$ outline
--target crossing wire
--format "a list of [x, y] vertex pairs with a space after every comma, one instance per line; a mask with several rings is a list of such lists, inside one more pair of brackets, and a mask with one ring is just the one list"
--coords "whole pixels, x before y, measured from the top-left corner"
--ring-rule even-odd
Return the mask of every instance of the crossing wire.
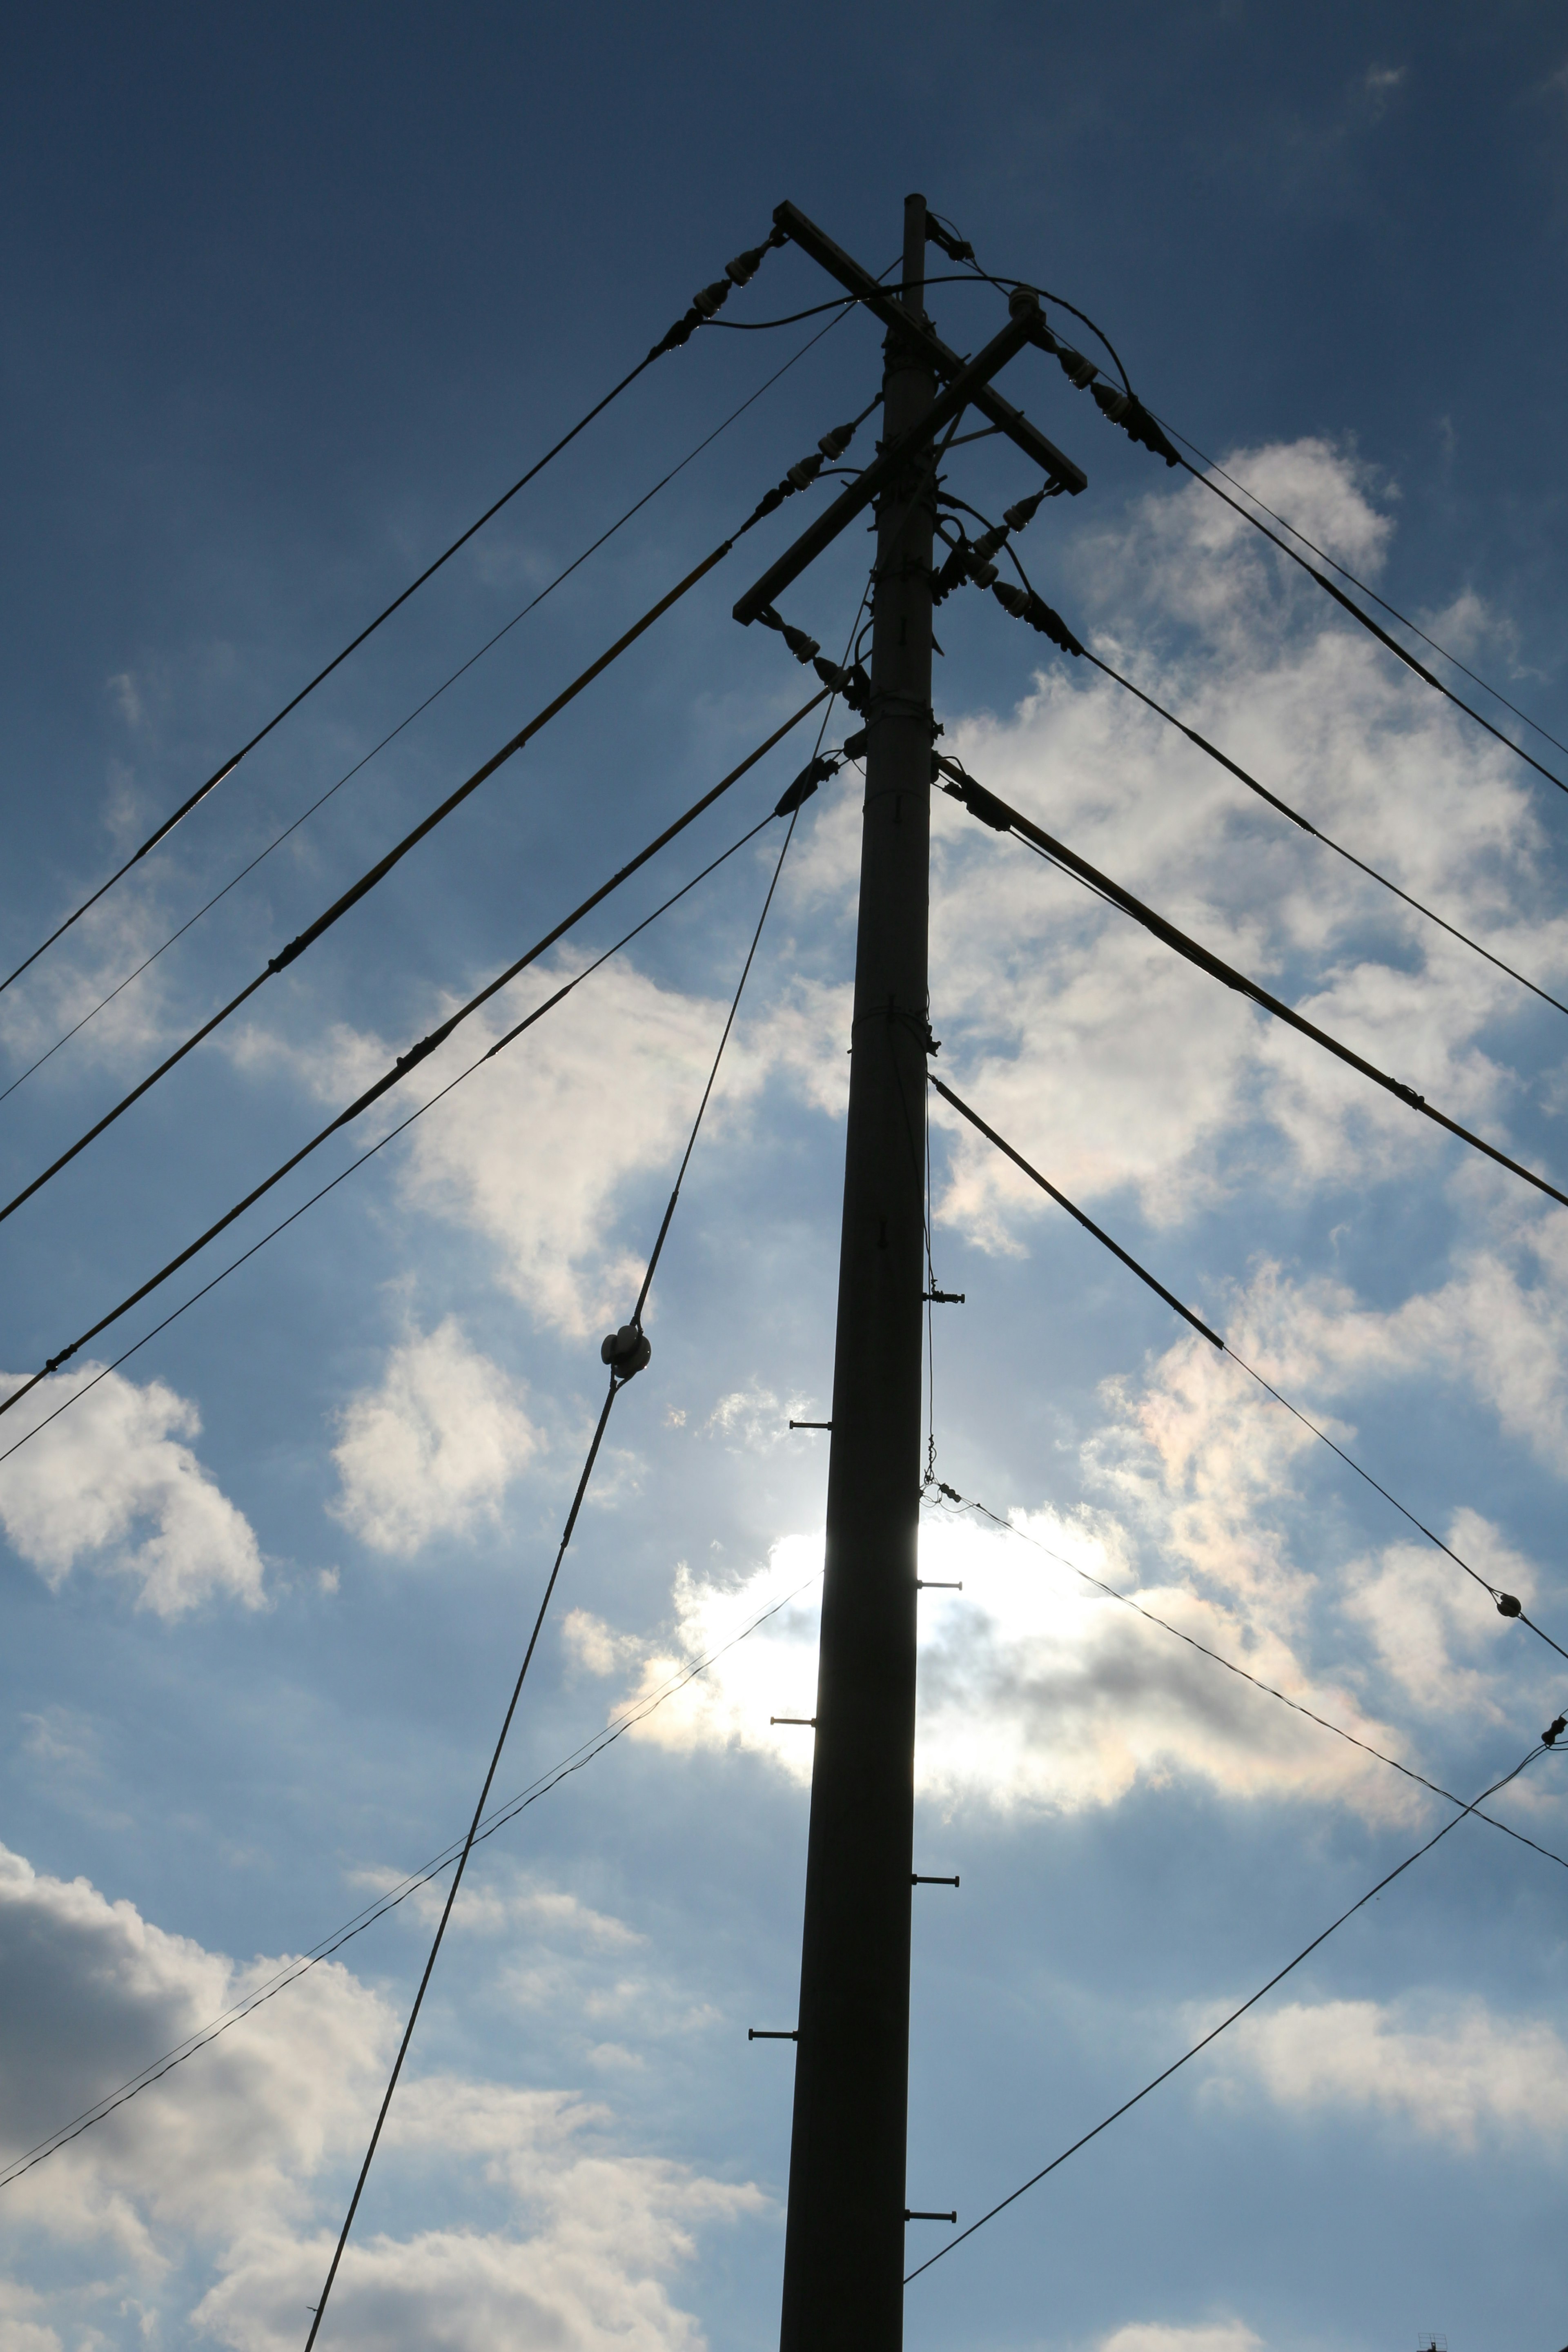
[[32, 1064], [0, 1091], [0, 1102], [6, 1098], [251, 873], [405, 730], [631, 520], [839, 323], [837, 317], [803, 344], [684, 457], [447, 677], [289, 824]]
[[49, 1358], [44, 1366], [0, 1400], [0, 1416], [8, 1412], [52, 1372], [165, 1282], [331, 1137], [363, 1114], [448, 1038], [462, 1023], [537, 960], [564, 934], [709, 808], [812, 710], [829, 699], [824, 688], [715, 785], [582, 902], [435, 1029], [416, 1043], [356, 1098], [185, 1247], [73, 1341]]
[[[458, 1859], [434, 1938], [306, 2340], [305, 2352], [312, 2352], [470, 1853], [477, 1840], [490, 1790], [617, 1394], [648, 1360], [647, 1345], [641, 1333], [642, 1316], [679, 1195], [799, 816], [799, 804], [794, 809], [681, 1161], [629, 1324], [640, 1343], [640, 1352], [625, 1357], [615, 1352], [619, 1334], [605, 1339], [603, 1357], [610, 1365], [608, 1387], [552, 1570], [550, 1573], [466, 1840]], [[622, 1374], [618, 1365], [628, 1360], [630, 1369]]]
[[1477, 1570], [1228, 1344], [1037, 1170], [934, 1073], [928, 1072], [928, 1084], [996, 1149], [1205, 1339], [1232, 1360], [1425, 1537], [1489, 1595], [1501, 1616], [1522, 1622], [1559, 1655], [1568, 1660], [1568, 1652], [1526, 1615], [1516, 1597], [1501, 1590]]
[[688, 340], [695, 326], [708, 323], [696, 305], [600, 400], [284, 705], [240, 749], [227, 757], [141, 845], [110, 877], [85, 899], [0, 983], [2, 993], [208, 796], [262, 741], [456, 554], [633, 383], [659, 356]]
[[1548, 1748], [1538, 1742], [1516, 1766], [1442, 1825], [1436, 1834], [1395, 1866], [1319, 1934], [1258, 1990], [1178, 2058], [1053, 2159], [905, 2277], [906, 2285], [933, 2266], [1034, 2188], [1187, 2064], [1258, 2003], [1350, 1919], [1428, 1853], [1490, 1797], [1517, 1779]]

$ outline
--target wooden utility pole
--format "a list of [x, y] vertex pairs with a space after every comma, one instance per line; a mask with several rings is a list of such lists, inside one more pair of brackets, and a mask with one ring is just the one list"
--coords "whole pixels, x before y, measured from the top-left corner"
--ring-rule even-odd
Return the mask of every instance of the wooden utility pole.
[[968, 361], [939, 339], [923, 313], [928, 208], [920, 194], [905, 199], [902, 288], [892, 293], [788, 201], [775, 208], [774, 224], [887, 329], [880, 453], [736, 602], [736, 621], [779, 620], [773, 603], [873, 501], [877, 520], [859, 906], [823, 1597], [781, 2335], [782, 2352], [900, 2352], [904, 2266], [921, 1405], [930, 805], [931, 777], [931, 557], [936, 510], [936, 436], [972, 405], [1045, 473], [1052, 490], [1081, 491], [1085, 474], [994, 388], [993, 379], [1042, 329], [1037, 297], [1020, 289], [1008, 299], [1009, 321]]
[[[783, 2352], [897, 2352], [901, 2337], [909, 2028], [923, 1250], [923, 1186], [931, 716], [931, 557], [936, 489], [930, 442], [918, 442], [879, 502], [858, 920], [814, 1777], [812, 1786], [781, 2341]], [[895, 323], [885, 340], [883, 442], [902, 438], [931, 406], [938, 384], [928, 353]], [[923, 320], [926, 200], [916, 194], [905, 199], [902, 308]]]

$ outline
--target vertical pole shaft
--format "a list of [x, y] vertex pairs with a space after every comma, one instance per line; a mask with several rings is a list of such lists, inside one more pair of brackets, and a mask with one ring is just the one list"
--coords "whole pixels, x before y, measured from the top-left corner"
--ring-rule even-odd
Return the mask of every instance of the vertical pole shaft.
[[[902, 2336], [921, 1370], [922, 1211], [931, 764], [931, 557], [935, 485], [922, 452], [879, 504], [868, 748], [814, 1775], [812, 1784], [781, 2339], [783, 2352], [898, 2352]], [[935, 396], [935, 378], [917, 349], [894, 328], [885, 346], [883, 436], [888, 440], [914, 427]], [[925, 199], [911, 194], [905, 205], [904, 308], [919, 316], [924, 282]]]

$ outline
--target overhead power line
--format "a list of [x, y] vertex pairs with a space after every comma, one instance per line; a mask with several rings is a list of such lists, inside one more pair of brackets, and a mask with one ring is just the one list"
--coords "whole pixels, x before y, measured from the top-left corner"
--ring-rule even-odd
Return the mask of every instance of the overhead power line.
[[928, 1083], [951, 1107], [1211, 1345], [1230, 1359], [1405, 1518], [1489, 1595], [1501, 1616], [1522, 1622], [1559, 1655], [1568, 1659], [1568, 1652], [1526, 1615], [1517, 1597], [1498, 1587], [1473, 1567], [1291, 1402], [1035, 1167], [934, 1073], [928, 1072]]
[[47, 1414], [0, 1454], [0, 1465], [38, 1435], [132, 1358], [409, 1129], [463, 1084], [559, 1005], [607, 962], [758, 835], [778, 813], [776, 809], [752, 826], [605, 950], [561, 985], [501, 1037], [388, 1130], [275, 1225], [238, 1255], [115, 1358], [101, 1366]]
[[1487, 1799], [1514, 1780], [1537, 1758], [1548, 1750], [1538, 1743], [1514, 1769], [1491, 1785], [1352, 1904], [1258, 1989], [1177, 2059], [1048, 2163], [906, 2276], [906, 2285], [942, 2260], [1043, 2180], [1194, 2059], [1258, 2003], [1352, 1917], [1431, 1851]]
[[1047, 860], [1083, 882], [1183, 958], [1295, 1030], [1418, 1113], [1559, 1204], [1568, 1208], [1568, 1194], [1437, 1108], [1405, 1083], [1396, 1080], [1194, 940], [1044, 830], [968, 777], [957, 761], [944, 757], [938, 764], [950, 779], [942, 788], [993, 830], [1012, 833]]
[[[1171, 467], [1180, 467], [1243, 518], [1310, 577], [1325, 593], [1415, 675], [1485, 730], [1494, 740], [1561, 791], [1568, 793], [1568, 784], [1442, 681], [1298, 550], [1280, 538], [1173, 446], [1159, 418], [1135, 394], [1107, 336], [1085, 319], [1113, 358], [1123, 381], [1121, 392], [1101, 381], [1099, 366], [1059, 340], [1042, 320], [1035, 340], [1039, 348], [1055, 355], [1076, 389], [1089, 391], [1101, 414]], [[1332, 559], [1322, 557], [1344, 576], [1526, 724], [1561, 749], [1565, 748], [1502, 695]], [[990, 278], [998, 288], [1019, 287], [1041, 295], [1044, 291], [1024, 279]], [[1321, 556], [1323, 552], [1289, 523], [1282, 525]]]
[[457, 1861], [442, 1913], [306, 2340], [305, 2352], [315, 2344], [462, 1879], [479, 1829], [493, 1781], [616, 1399], [626, 1383], [648, 1364], [652, 1349], [642, 1329], [643, 1313], [680, 1192], [798, 820], [799, 802], [790, 812], [790, 821], [728, 1014], [630, 1321], [604, 1340], [601, 1359], [609, 1368], [608, 1388], [565, 1526], [503, 1720], [468, 1832]]
[[812, 487], [829, 455], [841, 456], [856, 430], [878, 404], [875, 398], [858, 417], [822, 436], [820, 444], [763, 496], [748, 518], [544, 708], [275, 956], [259, 972], [61, 1154], [0, 1209], [0, 1223], [11, 1216], [275, 976], [294, 961], [385, 878], [400, 861], [524, 746], [725, 558], [746, 533], [789, 498]]
[[[464, 1844], [460, 1837], [278, 1971], [192, 2035], [157, 2058], [0, 2169], [0, 2189], [4, 2189], [244, 2021], [449, 1869]], [[599, 1758], [634, 1728], [821, 1580], [820, 1570], [755, 1618], [739, 1633], [696, 1661], [689, 1661], [638, 1703], [615, 1712], [605, 1726], [481, 1821], [474, 1843], [481, 1843]]]
[[813, 698], [651, 842], [436, 1028], [410, 1046], [382, 1076], [183, 1250], [0, 1402], [0, 1415], [11, 1410], [46, 1378], [166, 1281], [331, 1137], [363, 1114], [439, 1046], [467, 1020], [710, 807], [813, 709], [829, 698], [826, 688]]
[[[1542, 1001], [1568, 1014], [1568, 1005], [1322, 830], [1081, 640], [1034, 589], [1010, 541], [1010, 526], [989, 525], [984, 540], [973, 544], [962, 537], [941, 576], [942, 582], [963, 575], [990, 587], [1011, 615], [1024, 621], [1071, 656], [1082, 658], [1144, 705], [1287, 820]], [[1022, 593], [996, 581], [992, 555], [1005, 551], [1024, 583]], [[966, 502], [949, 498], [945, 503], [958, 508]], [[982, 522], [987, 519], [966, 506]]]
[[[937, 1494], [963, 1512], [978, 1513], [1005, 1533], [1026, 1543], [1100, 1591], [1235, 1676], [1405, 1778], [1519, 1842], [1568, 1870], [1568, 1859], [1543, 1846], [1509, 1824], [1466, 1803], [1453, 1792], [1283, 1692], [1147, 1607], [1132, 1594], [1125, 1592], [1051, 1548], [1017, 1523], [974, 1498], [963, 1496], [950, 1485], [937, 1481]], [[934, 1507], [943, 1518], [957, 1517], [940, 1503]]]
[[690, 307], [638, 363], [427, 566], [254, 734], [167, 816], [110, 877], [82, 901], [0, 984], [1, 993], [153, 850], [289, 715], [617, 398], [662, 354], [680, 346], [712, 318], [734, 285], [749, 283], [768, 249], [786, 240], [774, 230], [763, 244], [726, 265], [726, 276], [700, 291]]
[[0, 1091], [0, 1102], [18, 1087], [273, 853], [357, 774], [631, 520], [839, 323], [837, 317], [809, 339], [635, 502], [424, 698], [268, 844], [45, 1052]]
[[1419, 625], [1276, 510], [1173, 426], [1160, 419], [1165, 430], [1193, 451], [1202, 463], [1274, 520], [1363, 593], [1509, 710], [1515, 718], [1559, 751], [1568, 755], [1568, 743], [1564, 743], [1454, 654], [1421, 629]]

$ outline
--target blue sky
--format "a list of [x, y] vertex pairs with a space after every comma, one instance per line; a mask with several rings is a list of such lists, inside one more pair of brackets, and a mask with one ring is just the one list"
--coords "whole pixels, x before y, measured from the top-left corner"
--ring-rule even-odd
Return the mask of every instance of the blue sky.
[[[631, 364], [787, 194], [876, 268], [897, 252], [903, 195], [921, 187], [988, 266], [1057, 290], [1111, 334], [1143, 396], [1542, 724], [1568, 741], [1562, 649], [1568, 24], [1542, 7], [73, 10], [11, 26], [5, 238], [6, 968]], [[598, 1407], [598, 1341], [634, 1296], [776, 854], [774, 834], [703, 885], [510, 1053], [0, 1466], [7, 2161], [252, 1990], [462, 1830]], [[653, 1360], [614, 1423], [498, 1787], [520, 1792], [626, 1707], [659, 1703], [477, 1856], [323, 2342], [759, 2348], [773, 2340], [830, 1384], [857, 797], [850, 771], [803, 815], [655, 1289]], [[975, 2219], [1242, 2000], [1444, 1818], [1407, 1782], [1098, 1598], [1074, 1561], [1400, 1760], [1468, 1796], [1510, 1768], [1568, 1698], [1561, 1664], [943, 1113], [934, 1123], [938, 1474], [1022, 1532], [930, 1523], [915, 1913], [910, 2201]], [[1568, 1217], [1184, 968], [1068, 882], [941, 802], [934, 823], [932, 1013], [943, 1071], [1001, 1129], [1495, 1582], [1563, 1639]], [[1468, 1823], [1341, 1933], [1244, 2026], [912, 2287], [910, 2346], [1159, 2352], [1561, 2344], [1568, 2106], [1562, 1875]], [[802, 698], [783, 643], [729, 607], [813, 509], [803, 498], [729, 562], [224, 1032], [1, 1230], [3, 1370], [21, 1376], [254, 1181], [761, 740]], [[1191, 478], [1114, 432], [1042, 355], [1010, 371], [1010, 395], [1091, 478], [1021, 542], [1037, 585], [1108, 658], [1369, 862], [1568, 994], [1568, 803], [1339, 617]], [[945, 746], [1118, 880], [1454, 1114], [1560, 1181], [1568, 1171], [1564, 1019], [1393, 903], [973, 592], [939, 618]], [[415, 1898], [0, 2199], [5, 2352], [300, 2343], [431, 1922]], [[9, 1196], [749, 512], [762, 490], [877, 389], [875, 331], [851, 318], [804, 355], [659, 496], [0, 1107]], [[802, 347], [819, 323], [706, 333], [658, 363], [0, 1003], [6, 1085]], [[787, 746], [502, 1001], [511, 1020], [763, 814], [810, 746]], [[856, 531], [787, 600], [831, 652], [862, 585]], [[726, 320], [771, 319], [829, 290], [800, 254], [773, 253]], [[1499, 1805], [1563, 1854], [1563, 1766], [1543, 1758]], [[990, 443], [954, 459], [951, 486], [988, 513], [1037, 486]], [[994, 331], [1000, 298], [942, 287], [931, 306], [950, 342]], [[348, 1163], [338, 1142], [237, 1231], [237, 1248]]]

